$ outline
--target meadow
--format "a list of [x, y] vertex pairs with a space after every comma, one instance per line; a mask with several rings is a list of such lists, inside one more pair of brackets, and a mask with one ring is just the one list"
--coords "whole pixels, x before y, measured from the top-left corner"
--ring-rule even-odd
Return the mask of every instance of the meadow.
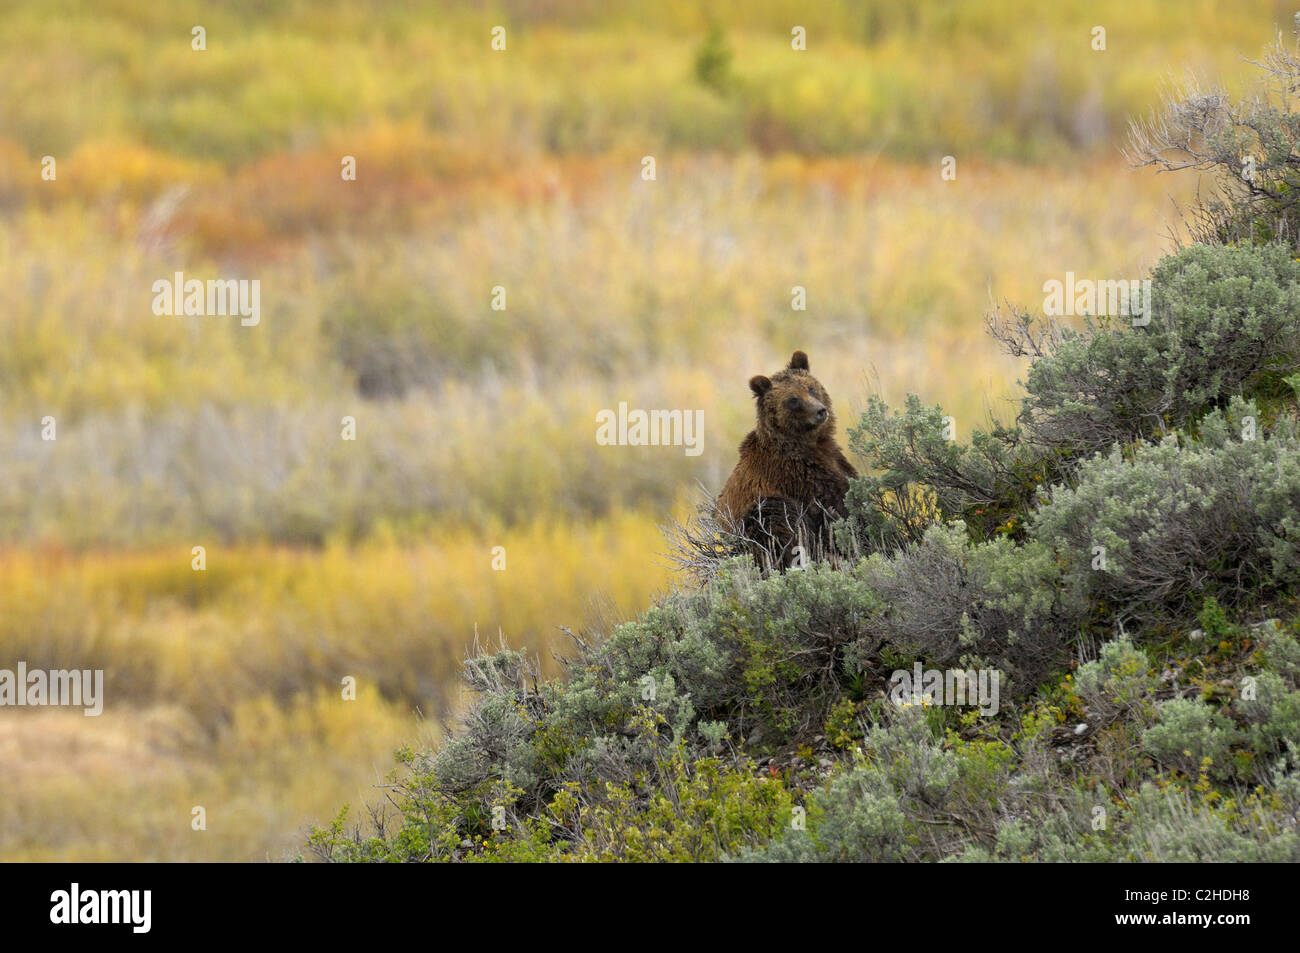
[[[1283, 3], [822, 3], [814, 15], [778, 0], [644, 4], [549, 0], [516, 3], [52, 2], [0, 7], [0, 554], [0, 666], [104, 668], [109, 702], [99, 719], [59, 710], [0, 712], [0, 859], [283, 859], [300, 851], [303, 829], [342, 802], [372, 800], [397, 747], [433, 737], [458, 708], [457, 670], [476, 637], [537, 651], [551, 674], [566, 637], [634, 614], [674, 581], [658, 527], [722, 485], [753, 412], [745, 382], [803, 348], [850, 426], [871, 394], [941, 403], [963, 430], [1005, 410], [1021, 369], [984, 332], [985, 313], [1004, 300], [1036, 306], [1044, 280], [1075, 274], [1139, 278], [1169, 247], [1197, 183], [1130, 169], [1118, 153], [1129, 117], [1154, 107], [1176, 64], [1232, 80], [1293, 12]], [[151, 285], [174, 274], [259, 280], [263, 321], [153, 315]], [[596, 445], [595, 413], [618, 406], [704, 409], [704, 452]], [[808, 51], [790, 50], [792, 23], [807, 27]], [[208, 831], [190, 830], [192, 806], [208, 808]], [[507, 50], [491, 51], [489, 30], [506, 24]], [[1094, 24], [1107, 26], [1107, 51], [1089, 48]], [[357, 678], [357, 700], [342, 700], [340, 679]], [[207, 569], [191, 569], [192, 547], [205, 546]], [[339, 176], [346, 155], [356, 157], [356, 181]], [[806, 288], [807, 310], [792, 309], [793, 287]], [[344, 417], [356, 420], [356, 440], [340, 439]], [[641, 178], [645, 155], [656, 157], [656, 179]]]

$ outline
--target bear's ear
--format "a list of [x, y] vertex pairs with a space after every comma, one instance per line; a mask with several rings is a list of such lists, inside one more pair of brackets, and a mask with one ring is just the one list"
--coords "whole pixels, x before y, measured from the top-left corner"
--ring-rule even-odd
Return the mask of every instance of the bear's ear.
[[772, 387], [772, 382], [768, 377], [761, 375], [756, 375], [750, 379], [749, 386], [756, 397], [763, 397]]
[[806, 353], [800, 350], [796, 350], [793, 354], [789, 364], [789, 369], [797, 369], [807, 371], [809, 370], [809, 362]]

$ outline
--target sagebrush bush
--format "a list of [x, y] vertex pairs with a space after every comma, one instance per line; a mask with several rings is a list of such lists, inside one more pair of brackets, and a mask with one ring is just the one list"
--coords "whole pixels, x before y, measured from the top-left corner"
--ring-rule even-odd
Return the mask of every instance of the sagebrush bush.
[[1107, 722], [1118, 715], [1132, 713], [1144, 718], [1153, 703], [1153, 695], [1158, 683], [1155, 677], [1150, 671], [1150, 662], [1146, 654], [1125, 638], [1107, 643], [1101, 647], [1098, 658], [1079, 667], [1074, 679], [1075, 690], [1087, 706], [1089, 713]]
[[1142, 736], [1143, 748], [1162, 764], [1182, 771], [1193, 777], [1203, 765], [1221, 777], [1228, 774], [1227, 754], [1233, 743], [1239, 740], [1239, 734], [1231, 721], [1198, 697], [1193, 699], [1179, 698], [1169, 700], [1160, 707], [1157, 723], [1145, 730]]
[[680, 743], [658, 765], [657, 792], [649, 798], [638, 797], [638, 790], [650, 780], [647, 776], [638, 777], [633, 783], [608, 787], [599, 799], [591, 798], [586, 810], [579, 809], [583, 799], [570, 788], [560, 802], [562, 819], [567, 809], [572, 829], [582, 831], [581, 844], [572, 851], [569, 859], [609, 861], [715, 861], [731, 853], [766, 842], [791, 822], [792, 798], [780, 779], [757, 775], [750, 764], [730, 765], [713, 756], [692, 760]]
[[1300, 643], [1293, 633], [1281, 628], [1275, 620], [1269, 620], [1256, 631], [1259, 638], [1262, 660], [1280, 675], [1288, 679], [1292, 685], [1300, 685]]
[[1294, 811], [1300, 807], [1293, 778], [1279, 788], [1243, 798], [1243, 803], [1215, 803], [1219, 798], [1207, 798], [1204, 792], [1190, 792], [1181, 788], [1144, 784], [1132, 800], [1131, 848], [1133, 860], [1180, 863], [1195, 862], [1208, 863], [1300, 862], [1300, 837], [1296, 830]]
[[1257, 757], [1267, 762], [1285, 754], [1300, 743], [1300, 695], [1284, 677], [1274, 672], [1263, 672], [1253, 678], [1249, 693], [1244, 692], [1234, 699], [1233, 709], [1245, 722], [1244, 731]]
[[748, 862], [888, 862], [906, 859], [906, 823], [898, 792], [891, 790], [880, 773], [866, 768], [857, 768], [837, 776], [826, 790], [815, 793], [808, 811], [805, 829], [791, 829], [762, 849], [742, 852], [737, 859]]
[[1050, 549], [1038, 543], [1019, 547], [1006, 537], [979, 544], [970, 543], [962, 521], [945, 526], [932, 526], [921, 541], [888, 558], [878, 553], [863, 562], [858, 570], [866, 585], [881, 596], [886, 609], [871, 621], [876, 640], [905, 655], [919, 656], [940, 667], [997, 667], [1025, 692], [1033, 689], [1044, 676], [1065, 662], [1068, 630], [1059, 610], [1057, 571]]
[[919, 542], [931, 525], [961, 518], [978, 541], [1014, 530], [1016, 516], [1024, 512], [1045, 472], [1043, 462], [1022, 441], [1019, 431], [994, 426], [991, 432], [973, 431], [969, 447], [947, 438], [945, 416], [940, 407], [923, 407], [917, 395], [908, 395], [904, 412], [893, 412], [878, 396], [872, 395], [857, 427], [849, 427], [850, 448], [869, 462], [870, 470], [851, 483], [846, 502], [848, 515], [837, 536], [843, 550], [860, 552], [895, 552], [907, 544]]
[[1170, 435], [1156, 445], [1140, 444], [1126, 458], [1118, 449], [1081, 463], [1076, 486], [1060, 485], [1028, 519], [1029, 536], [1053, 547], [1060, 560], [1067, 604], [1082, 614], [1099, 605], [1122, 618], [1152, 620], [1170, 612], [1186, 614], [1208, 594], [1235, 605], [1289, 585], [1295, 578], [1298, 538], [1287, 518], [1300, 503], [1300, 450], [1290, 418], [1278, 419], [1275, 433], [1241, 439], [1261, 414], [1254, 404], [1235, 397], [1227, 412], [1213, 411], [1201, 419], [1197, 434]]
[[1177, 94], [1167, 95], [1161, 109], [1146, 120], [1130, 121], [1129, 159], [1134, 163], [1168, 171], [1193, 169], [1210, 174], [1216, 186], [1190, 210], [1191, 232], [1196, 241], [1211, 244], [1281, 241], [1300, 247], [1300, 207], [1295, 199], [1300, 176], [1297, 172], [1297, 111], [1288, 93], [1300, 82], [1300, 47], [1282, 41], [1281, 36], [1254, 65], [1261, 69], [1263, 81], [1235, 102], [1222, 88], [1201, 88], [1196, 84]]
[[1300, 367], [1300, 265], [1285, 246], [1254, 247], [1191, 246], [1161, 260], [1152, 272], [1151, 322], [1143, 327], [1100, 318], [1083, 333], [1062, 328], [1029, 370], [1020, 421], [1035, 444], [1075, 456], [1108, 450], [1113, 445], [1160, 438], [1238, 395], [1253, 397], [1277, 395], [1281, 379]]
[[1163, 259], [1152, 272], [1151, 323], [1138, 327], [1108, 319], [1089, 319], [1082, 332], [1049, 322], [1038, 330], [1029, 316], [992, 319], [990, 329], [1013, 355], [1032, 357], [1016, 426], [973, 430], [968, 446], [948, 439], [945, 413], [909, 394], [903, 412], [895, 412], [873, 395], [857, 426], [848, 428], [850, 448], [868, 461], [867, 471], [851, 485], [846, 502], [850, 514], [836, 533], [841, 550], [863, 553], [892, 552], [920, 540], [929, 526], [961, 518], [975, 541], [1002, 535], [1023, 538], [1023, 521], [1043, 484], [1075, 480], [1077, 466], [1094, 454], [1160, 440], [1182, 429], [1195, 430], [1200, 418], [1238, 396], [1252, 398], [1269, 413], [1294, 397], [1287, 379], [1300, 368], [1300, 265], [1285, 247], [1189, 247]]
[[638, 620], [619, 627], [598, 645], [581, 645], [565, 683], [543, 681], [522, 653], [505, 649], [471, 658], [466, 665], [467, 680], [476, 695], [459, 731], [429, 758], [428, 774], [440, 792], [478, 804], [478, 812], [488, 814], [497, 785], [504, 783], [518, 790], [520, 816], [537, 809], [569, 781], [584, 785], [629, 784], [661, 760], [666, 745], [680, 743], [697, 756], [748, 740], [751, 745], [776, 745], [817, 730], [857, 674], [846, 660], [848, 647], [868, 634], [867, 620], [879, 610], [878, 598], [856, 578], [817, 566], [764, 579], [739, 559], [704, 589], [676, 594]]

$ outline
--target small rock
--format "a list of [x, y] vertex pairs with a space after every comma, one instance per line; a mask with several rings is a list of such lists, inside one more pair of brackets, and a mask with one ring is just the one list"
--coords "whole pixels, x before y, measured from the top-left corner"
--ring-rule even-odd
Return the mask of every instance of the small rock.
[[831, 768], [834, 762], [827, 758], [823, 758], [818, 761], [821, 768], [827, 769]]
[[1200, 641], [1204, 638], [1205, 632], [1201, 629], [1195, 629], [1190, 632], [1188, 636], [1189, 640], [1195, 642]]
[[1074, 733], [1076, 736], [1084, 734], [1088, 729], [1088, 723], [1080, 723], [1075, 726]]

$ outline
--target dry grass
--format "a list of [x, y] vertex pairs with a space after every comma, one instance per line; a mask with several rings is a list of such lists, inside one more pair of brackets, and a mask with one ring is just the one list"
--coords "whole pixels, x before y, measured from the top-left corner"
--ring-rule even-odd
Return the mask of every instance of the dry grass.
[[[543, 522], [484, 534], [460, 530], [414, 546], [377, 538], [357, 549], [333, 546], [320, 551], [265, 547], [209, 550], [207, 572], [192, 571], [188, 551], [66, 553], [10, 549], [0, 555], [0, 657], [7, 668], [24, 659], [30, 668], [104, 668], [106, 706], [98, 718], [64, 710], [6, 710], [0, 717], [0, 857], [7, 859], [278, 860], [300, 848], [303, 829], [344, 802], [359, 804], [379, 796], [373, 787], [391, 769], [391, 752], [458, 711], [457, 675], [476, 632], [536, 651], [548, 673], [556, 670], [549, 652], [556, 626], [599, 626], [646, 603], [667, 580], [668, 567], [645, 556], [662, 547], [651, 519], [623, 513], [581, 528]], [[208, 831], [190, 831], [190, 808], [207, 808]], [[342, 700], [343, 676], [357, 678], [357, 700]], [[491, 548], [506, 547], [506, 570], [491, 569]], [[636, 573], [609, 569], [636, 565]]]

